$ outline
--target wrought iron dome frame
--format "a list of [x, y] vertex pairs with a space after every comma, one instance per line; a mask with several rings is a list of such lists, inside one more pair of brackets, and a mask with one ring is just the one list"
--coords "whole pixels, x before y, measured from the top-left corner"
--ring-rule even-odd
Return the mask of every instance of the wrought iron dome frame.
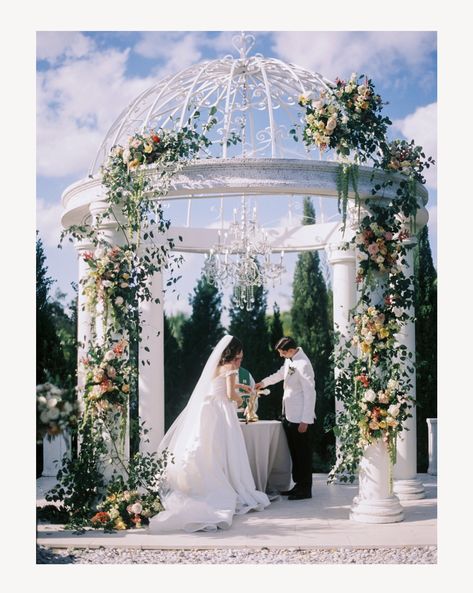
[[[138, 132], [160, 128], [182, 128], [195, 111], [200, 111], [204, 122], [206, 113], [215, 105], [217, 123], [208, 135], [212, 143], [208, 153], [202, 154], [202, 158], [230, 158], [234, 157], [257, 158], [284, 158], [313, 159], [313, 154], [306, 150], [301, 142], [295, 143], [289, 133], [297, 121], [297, 112], [293, 109], [302, 94], [316, 96], [324, 89], [328, 89], [332, 83], [321, 75], [275, 58], [267, 58], [260, 54], [248, 55], [255, 42], [254, 35], [242, 33], [233, 37], [233, 44], [239, 53], [238, 57], [227, 55], [221, 59], [204, 61], [163, 79], [142, 93], [120, 114], [107, 133], [89, 170], [89, 176], [95, 176], [105, 162], [113, 146], [126, 144], [129, 137]], [[232, 133], [239, 135], [241, 141], [236, 145], [227, 145]]]

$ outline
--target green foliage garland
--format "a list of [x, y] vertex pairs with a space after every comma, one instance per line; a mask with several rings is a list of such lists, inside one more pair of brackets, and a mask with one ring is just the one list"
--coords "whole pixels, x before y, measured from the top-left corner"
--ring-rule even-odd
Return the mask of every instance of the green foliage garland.
[[[114, 529], [142, 526], [151, 515], [160, 510], [157, 482], [165, 470], [168, 460], [165, 452], [158, 460], [154, 454], [135, 453], [128, 458], [125, 441], [131, 397], [137, 398], [138, 366], [138, 344], [141, 338], [141, 321], [137, 313], [140, 302], [153, 300], [149, 282], [150, 276], [166, 267], [173, 272], [182, 260], [171, 253], [177, 239], [165, 237], [171, 222], [165, 219], [160, 199], [167, 194], [173, 176], [210, 143], [205, 134], [215, 123], [216, 107], [209, 109], [209, 120], [198, 129], [199, 112], [195, 111], [185, 126], [177, 130], [154, 130], [133, 135], [125, 147], [114, 146], [102, 171], [102, 183], [106, 190], [106, 202], [90, 225], [73, 225], [62, 233], [61, 242], [67, 235], [70, 241], [87, 239], [95, 248], [82, 256], [88, 265], [88, 273], [81, 281], [88, 307], [92, 314], [92, 328], [98, 317], [104, 333], [99, 337], [92, 331], [92, 341], [85, 345], [86, 355], [82, 362], [86, 381], [82, 392], [83, 410], [79, 431], [80, 450], [76, 459], [63, 459], [63, 466], [58, 475], [58, 484], [49, 494], [50, 500], [61, 501], [73, 524], [77, 526], [89, 525]], [[119, 244], [107, 240], [102, 228], [118, 228]], [[103, 473], [104, 466], [112, 463], [115, 470], [107, 485]], [[123, 508], [111, 503], [122, 498], [124, 503], [129, 497], [133, 503]], [[168, 286], [178, 279], [172, 274]], [[147, 431], [140, 425], [140, 434]], [[133, 512], [140, 508], [146, 512]]]
[[[365, 448], [380, 439], [386, 442], [392, 463], [396, 462], [396, 438], [403, 429], [414, 401], [410, 394], [411, 355], [396, 339], [404, 324], [410, 320], [408, 310], [413, 304], [414, 295], [410, 280], [403, 272], [409, 241], [415, 231], [415, 218], [418, 207], [417, 186], [424, 183], [423, 170], [435, 163], [431, 157], [426, 158], [422, 148], [404, 140], [387, 141], [387, 130], [390, 120], [381, 114], [383, 103], [370, 79], [353, 74], [347, 83], [338, 79], [315, 99], [303, 95], [298, 103], [305, 108], [303, 138], [308, 147], [317, 146], [321, 151], [332, 149], [346, 162], [340, 164], [337, 176], [337, 188], [344, 232], [350, 183], [355, 196], [359, 222], [354, 238], [349, 242], [356, 248], [358, 260], [357, 279], [360, 297], [352, 315], [353, 338], [344, 341], [337, 334], [334, 361], [336, 372], [335, 396], [343, 402], [343, 410], [337, 414], [334, 430], [340, 444], [336, 463], [329, 475], [330, 482], [338, 475], [341, 481], [353, 481]], [[361, 218], [361, 204], [357, 189], [357, 165], [369, 161], [373, 163], [372, 196], [363, 203], [367, 213]], [[397, 184], [395, 199], [387, 201], [383, 194], [385, 188]], [[378, 168], [386, 174], [383, 183], [374, 183], [374, 172]], [[353, 164], [345, 161], [348, 156], [353, 156]]]

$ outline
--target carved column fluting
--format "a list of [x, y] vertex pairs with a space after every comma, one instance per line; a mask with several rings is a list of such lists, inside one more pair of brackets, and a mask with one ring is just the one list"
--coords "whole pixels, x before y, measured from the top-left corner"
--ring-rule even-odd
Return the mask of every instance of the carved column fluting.
[[[164, 434], [164, 391], [165, 387], [164, 380], [164, 338], [163, 281], [161, 272], [156, 272], [149, 278], [150, 288], [154, 300], [145, 301], [140, 304], [140, 317], [142, 325], [141, 341], [139, 348], [139, 411], [140, 423], [145, 422], [144, 428], [151, 431], [141, 437], [140, 444], [140, 451], [145, 452], [157, 451], [158, 446]], [[159, 298], [159, 303], [154, 301]]]
[[[417, 438], [416, 409], [415, 404], [410, 410], [412, 417], [405, 420], [404, 425], [405, 430], [400, 431], [397, 440], [397, 456], [394, 468], [394, 491], [401, 500], [419, 499], [425, 497], [425, 490], [422, 483], [417, 477]], [[416, 377], [415, 364], [416, 360], [415, 323], [412, 319], [414, 315], [414, 309], [412, 305], [406, 311], [410, 319], [403, 325], [397, 337], [397, 342], [401, 345], [405, 346], [410, 356], [405, 361], [405, 371], [408, 375], [412, 390], [407, 394], [416, 399]], [[405, 264], [403, 266], [404, 275], [410, 279], [412, 291], [414, 287], [414, 240], [406, 248]]]
[[[356, 268], [355, 251], [353, 247], [347, 244], [330, 244], [327, 248], [328, 261], [331, 267], [332, 272], [333, 318], [334, 332], [339, 334], [339, 339], [338, 348], [340, 348], [347, 340], [351, 338], [352, 332], [351, 312], [356, 304]], [[335, 404], [336, 413], [342, 412], [344, 408], [342, 400], [336, 399]], [[338, 436], [336, 442], [336, 450], [339, 451], [340, 445]], [[335, 370], [335, 380], [340, 371], [337, 367]], [[347, 245], [346, 250], [342, 246]]]

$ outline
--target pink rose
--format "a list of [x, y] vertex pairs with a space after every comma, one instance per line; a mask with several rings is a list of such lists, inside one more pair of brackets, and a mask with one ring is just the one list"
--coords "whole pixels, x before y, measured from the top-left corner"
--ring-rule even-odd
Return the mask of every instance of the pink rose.
[[368, 247], [368, 253], [369, 251], [370, 255], [375, 255], [377, 252], [378, 254], [379, 249], [378, 245], [375, 243], [371, 243]]

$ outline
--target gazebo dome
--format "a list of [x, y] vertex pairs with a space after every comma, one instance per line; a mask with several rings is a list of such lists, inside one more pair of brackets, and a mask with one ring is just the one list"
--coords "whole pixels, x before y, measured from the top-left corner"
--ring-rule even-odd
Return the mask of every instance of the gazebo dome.
[[[302, 142], [296, 143], [289, 135], [289, 130], [293, 128], [298, 119], [298, 99], [301, 94], [312, 93], [316, 95], [330, 82], [322, 76], [275, 58], [267, 58], [259, 54], [247, 56], [254, 43], [254, 36], [243, 34], [233, 37], [234, 45], [240, 54], [237, 58], [229, 54], [221, 59], [205, 61], [164, 78], [142, 93], [123, 111], [110, 128], [91, 166], [89, 175], [96, 174], [114, 145], [124, 145], [130, 135], [150, 129], [183, 127], [195, 111], [201, 112], [201, 121], [205, 121], [209, 111], [215, 105], [217, 122], [208, 135], [213, 143], [207, 156], [229, 158], [233, 156], [253, 158], [311, 158]], [[233, 132], [241, 139], [236, 145], [226, 145]]]

